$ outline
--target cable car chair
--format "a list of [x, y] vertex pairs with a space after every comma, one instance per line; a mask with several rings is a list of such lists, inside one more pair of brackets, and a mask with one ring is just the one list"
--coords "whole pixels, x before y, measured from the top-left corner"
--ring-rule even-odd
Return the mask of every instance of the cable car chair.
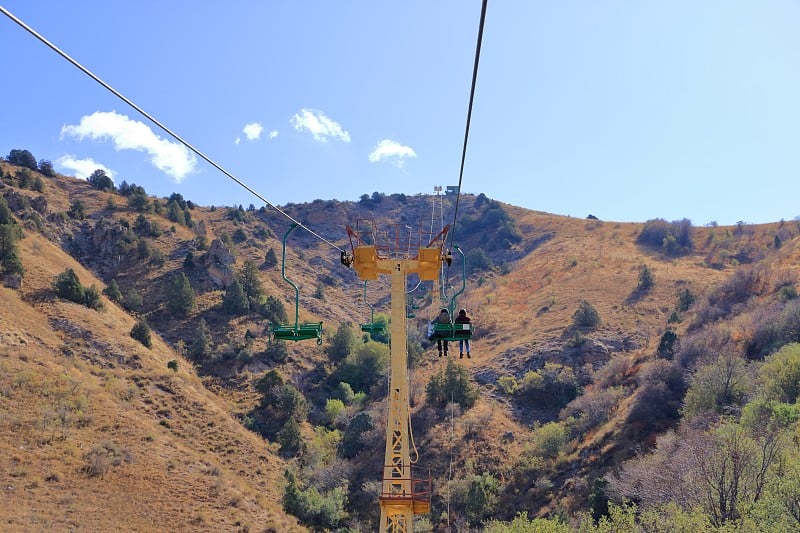
[[462, 263], [462, 286], [457, 292], [453, 294], [447, 307], [451, 318], [451, 323], [441, 323], [437, 321], [432, 322], [433, 327], [432, 338], [438, 340], [451, 341], [468, 340], [472, 338], [473, 328], [471, 323], [455, 323], [453, 318], [455, 313], [456, 299], [466, 288], [466, 262], [465, 257], [461, 249], [458, 245], [454, 245], [455, 250], [461, 255]]
[[286, 241], [288, 236], [299, 224], [293, 223], [283, 238], [282, 265], [281, 272], [283, 279], [291, 285], [295, 291], [295, 323], [282, 325], [271, 323], [270, 328], [271, 333], [274, 340], [297, 341], [316, 339], [318, 345], [322, 345], [322, 322], [299, 322], [299, 290], [296, 284], [289, 279], [285, 274], [286, 250]]
[[385, 322], [375, 322], [374, 315], [374, 307], [368, 303], [367, 298], [367, 282], [365, 279], [364, 284], [364, 300], [365, 304], [369, 307], [371, 312], [371, 316], [370, 323], [360, 325], [361, 331], [371, 334], [375, 333], [380, 334], [385, 333], [386, 327]]

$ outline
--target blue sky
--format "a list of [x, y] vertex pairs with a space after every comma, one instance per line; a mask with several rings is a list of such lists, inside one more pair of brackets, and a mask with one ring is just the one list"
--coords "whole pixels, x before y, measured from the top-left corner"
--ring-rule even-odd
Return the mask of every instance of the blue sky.
[[[798, 0], [553, 1], [489, 0], [462, 190], [532, 209], [583, 218], [590, 213], [606, 220], [691, 219], [695, 225], [771, 222], [800, 216], [797, 182], [800, 168], [800, 4]], [[366, 1], [114, 1], [0, 0], [4, 7], [276, 205], [320, 199], [357, 200], [363, 193], [432, 193], [435, 185], [457, 185], [480, 9], [480, 0], [382, 2]], [[184, 151], [173, 139], [7, 18], [0, 14], [0, 156], [17, 147], [53, 162], [60, 173], [83, 176], [98, 168], [162, 197], [176, 191], [200, 205], [260, 205], [258, 200], [208, 164]]]

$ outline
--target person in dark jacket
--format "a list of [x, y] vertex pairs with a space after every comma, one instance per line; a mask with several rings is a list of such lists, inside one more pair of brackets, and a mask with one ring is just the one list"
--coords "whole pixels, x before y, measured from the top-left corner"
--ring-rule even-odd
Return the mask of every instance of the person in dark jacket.
[[[463, 339], [459, 339], [460, 358], [464, 358], [464, 349], [466, 346], [466, 352], [467, 358], [471, 358], [470, 349], [470, 341], [468, 337]], [[459, 313], [455, 320], [455, 323], [460, 324], [471, 324], [471, 320], [467, 313], [466, 309], [462, 308]], [[456, 335], [459, 335], [460, 332], [456, 331]]]
[[[436, 320], [437, 323], [441, 323], [451, 325], [450, 315], [447, 308], [442, 308]], [[448, 354], [448, 341], [445, 339], [437, 338], [437, 345], [440, 358], [441, 358], [443, 350], [446, 357]]]

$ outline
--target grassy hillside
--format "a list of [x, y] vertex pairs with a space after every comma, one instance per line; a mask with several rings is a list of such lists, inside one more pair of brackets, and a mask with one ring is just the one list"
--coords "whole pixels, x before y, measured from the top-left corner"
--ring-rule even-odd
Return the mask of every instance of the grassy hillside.
[[[194, 206], [182, 199], [146, 199], [145, 205], [117, 192], [101, 191], [86, 182], [61, 176], [44, 179], [42, 191], [20, 186], [19, 169], [3, 163], [3, 194], [25, 236], [17, 243], [26, 275], [20, 289], [3, 288], [0, 315], [0, 399], [3, 403], [1, 446], [10, 460], [0, 465], [9, 482], [8, 527], [203, 530], [331, 528], [374, 529], [378, 515], [377, 492], [384, 445], [386, 344], [364, 340], [356, 325], [369, 319], [362, 282], [339, 262], [339, 248], [349, 250], [344, 226], [368, 218], [383, 227], [452, 222], [454, 198], [378, 194], [356, 203], [329, 200], [283, 208], [335, 246], [299, 230], [290, 235], [285, 273], [300, 286], [300, 320], [324, 321], [325, 344], [268, 342], [268, 321], [294, 321], [294, 290], [280, 278], [281, 238], [289, 226], [284, 216], [267, 209]], [[744, 425], [757, 400], [796, 406], [796, 396], [770, 397], [769, 359], [785, 345], [800, 341], [796, 294], [800, 228], [795, 222], [729, 227], [693, 227], [687, 222], [622, 223], [548, 215], [469, 195], [462, 197], [453, 233], [468, 257], [468, 288], [455, 304], [468, 309], [476, 328], [471, 359], [439, 358], [422, 332], [444, 301], [426, 291], [412, 291], [416, 317], [409, 320], [413, 431], [422, 469], [430, 469], [434, 484], [431, 513], [417, 524], [419, 530], [480, 529], [487, 519], [510, 520], [520, 512], [577, 523], [625, 497], [653, 510], [663, 503], [631, 486], [649, 452], [667, 454], [663, 439], [699, 430], [688, 442], [709, 444], [719, 428]], [[105, 297], [99, 311], [56, 297], [52, 280], [67, 268], [73, 268], [84, 286], [117, 284], [124, 297], [117, 304]], [[248, 267], [260, 286], [247, 311], [230, 311], [233, 279], [246, 280]], [[770, 463], [767, 489], [771, 503], [800, 489]], [[387, 281], [369, 283], [368, 300], [380, 314], [389, 310]], [[177, 311], [172, 290], [184, 274], [194, 294], [194, 305]], [[139, 319], [147, 322], [156, 337], [150, 350], [128, 335]], [[781, 442], [797, 444], [797, 422], [790, 413]], [[714, 515], [698, 498], [684, 501], [686, 509]], [[295, 499], [283, 509], [286, 468]], [[204, 350], [196, 348], [201, 321], [210, 332]], [[461, 286], [458, 254], [448, 283]], [[790, 513], [774, 517], [772, 524], [791, 524]], [[782, 465], [794, 464], [788, 452], [781, 451]]]
[[[284, 464], [270, 445], [246, 429], [229, 414], [234, 410], [224, 399], [209, 392], [187, 360], [156, 336], [150, 350], [128, 336], [136, 319], [106, 299], [100, 312], [53, 296], [53, 278], [68, 267], [74, 269], [85, 286], [104, 284], [54, 243], [32, 230], [19, 243], [25, 269], [24, 284], [19, 291], [0, 286], [0, 454], [0, 476], [5, 480], [0, 511], [3, 531], [59, 530], [126, 531], [179, 530], [304, 530], [280, 506]], [[177, 361], [177, 372], [167, 368], [168, 361]], [[58, 195], [47, 195], [58, 205]]]

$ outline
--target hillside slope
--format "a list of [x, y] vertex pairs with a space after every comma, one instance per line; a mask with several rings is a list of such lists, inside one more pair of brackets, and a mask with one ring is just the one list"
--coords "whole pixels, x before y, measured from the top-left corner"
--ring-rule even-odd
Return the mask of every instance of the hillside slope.
[[[302, 530], [280, 507], [283, 464], [266, 443], [232, 419], [224, 402], [207, 391], [192, 369], [192, 365], [156, 337], [150, 350], [127, 335], [136, 320], [108, 300], [100, 312], [52, 296], [52, 279], [66, 268], [75, 269], [84, 285], [103, 284], [52, 243], [30, 231], [20, 243], [26, 274], [22, 290], [0, 289], [0, 447], [0, 476], [5, 480], [0, 511], [3, 530], [170, 531], [271, 529], [275, 531]], [[178, 372], [166, 368], [172, 359], [178, 361]]]
[[[296, 509], [306, 527], [374, 529], [378, 514], [377, 491], [384, 447], [386, 346], [368, 342], [356, 326], [370, 318], [361, 281], [339, 262], [339, 250], [350, 251], [344, 227], [365, 220], [380, 227], [425, 227], [453, 219], [454, 198], [378, 194], [356, 203], [332, 200], [284, 206], [286, 212], [329, 240], [328, 244], [304, 230], [291, 233], [286, 252], [286, 274], [299, 285], [299, 320], [323, 321], [325, 343], [269, 343], [268, 322], [294, 320], [294, 290], [281, 278], [281, 239], [290, 225], [284, 216], [269, 209], [187, 206], [175, 211], [182, 198], [158, 199], [98, 190], [84, 181], [58, 175], [45, 181], [42, 192], [19, 186], [18, 168], [0, 163], [5, 175], [2, 193], [26, 234], [19, 244], [25, 274], [21, 289], [0, 288], [0, 400], [2, 407], [0, 446], [10, 460], [0, 465], [9, 482], [8, 529], [34, 524], [62, 529], [198, 530], [264, 528], [284, 531], [302, 527], [281, 508], [287, 467], [308, 490]], [[800, 253], [800, 225], [793, 223], [688, 228], [692, 243], [670, 248], [669, 238], [642, 239], [648, 229], [685, 227], [691, 223], [622, 223], [557, 216], [495, 202], [483, 196], [464, 195], [452, 233], [468, 258], [466, 289], [452, 304], [467, 308], [475, 326], [471, 359], [440, 358], [423, 334], [428, 320], [451, 301], [409, 282], [409, 298], [418, 307], [408, 321], [413, 432], [421, 466], [433, 477], [432, 511], [420, 526], [444, 531], [449, 522], [466, 531], [491, 518], [509, 520], [523, 510], [531, 516], [577, 516], [591, 508], [596, 485], [682, 424], [682, 407], [695, 375], [720, 352], [752, 360], [751, 375], [767, 353], [794, 339], [791, 335], [762, 341], [767, 322], [794, 310]], [[71, 267], [85, 286], [119, 284], [125, 309], [105, 299], [99, 312], [55, 297], [52, 280]], [[225, 302], [234, 281], [253, 274], [262, 290], [249, 309], [231, 312]], [[430, 391], [443, 375], [467, 378], [457, 386], [475, 391], [475, 403], [454, 401], [433, 401]], [[388, 283], [384, 279], [369, 283], [367, 300], [379, 314], [389, 310]], [[278, 430], [289, 407], [296, 417], [297, 449], [284, 450]], [[196, 298], [184, 312], [174, 310], [172, 287], [185, 275]], [[128, 336], [138, 318], [146, 320], [157, 335], [150, 350]], [[576, 312], [587, 306], [596, 312], [596, 323], [579, 325]], [[736, 404], [719, 406], [719, 412], [740, 412], [743, 400], [758, 395], [755, 385]], [[209, 329], [208, 347], [194, 350], [201, 323]], [[461, 286], [459, 253], [446, 284]], [[342, 328], [353, 334], [348, 347], [334, 346]], [[469, 496], [477, 492], [488, 494], [479, 507]]]

